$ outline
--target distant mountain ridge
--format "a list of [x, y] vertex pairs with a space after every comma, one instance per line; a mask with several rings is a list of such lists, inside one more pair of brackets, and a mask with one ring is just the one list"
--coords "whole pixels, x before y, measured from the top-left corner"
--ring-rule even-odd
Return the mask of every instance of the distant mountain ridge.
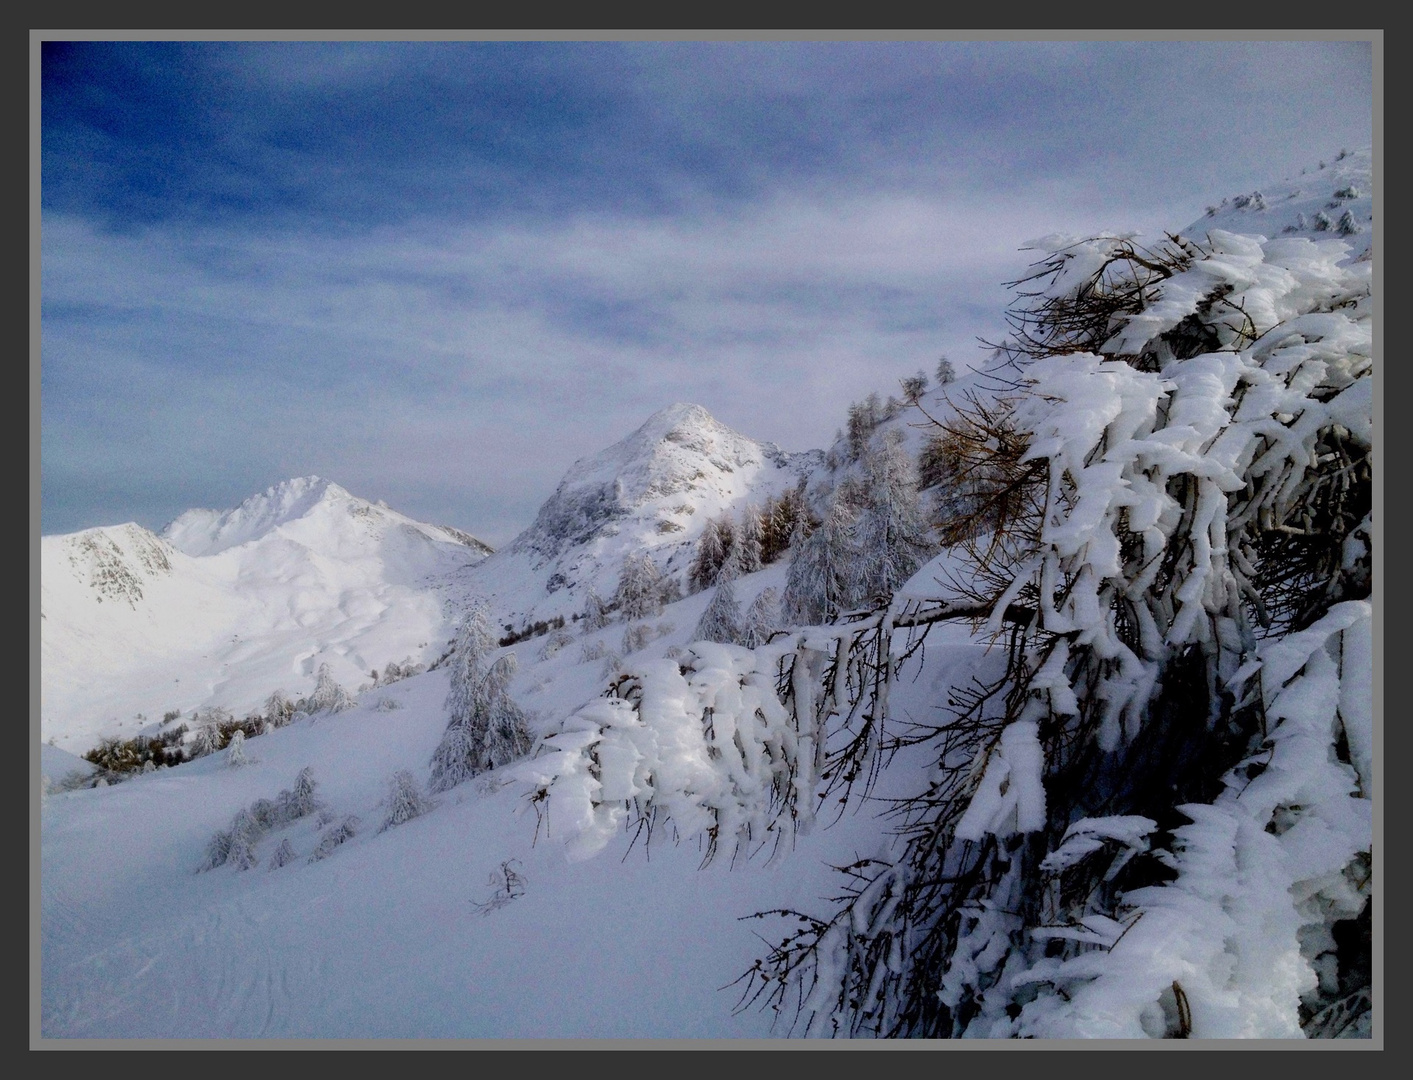
[[354, 496], [336, 483], [317, 476], [308, 476], [287, 480], [245, 500], [235, 509], [224, 511], [193, 509], [182, 513], [162, 530], [161, 537], [177, 549], [195, 557], [217, 554], [230, 548], [261, 539], [284, 526], [306, 519], [324, 508], [336, 514], [341, 509], [350, 514], [377, 520], [386, 527], [402, 526], [420, 533], [433, 541], [461, 543], [484, 556], [493, 552], [491, 547], [473, 536], [460, 530], [418, 522], [392, 510], [382, 503], [372, 503]]

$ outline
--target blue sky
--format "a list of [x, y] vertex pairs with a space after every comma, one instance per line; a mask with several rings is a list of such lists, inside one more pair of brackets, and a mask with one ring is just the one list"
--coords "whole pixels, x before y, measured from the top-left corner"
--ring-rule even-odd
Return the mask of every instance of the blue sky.
[[949, 355], [959, 367], [985, 359], [975, 339], [1004, 332], [1005, 286], [1025, 268], [1024, 241], [1047, 233], [1181, 229], [1213, 204], [1372, 141], [1373, 55], [1369, 42], [910, 42], [265, 42], [47, 42], [42, 51], [41, 529], [45, 534], [133, 520], [156, 529], [189, 506], [227, 507], [287, 477], [316, 473], [419, 518], [462, 527], [499, 546], [528, 524], [571, 462], [621, 438], [663, 405], [693, 400], [742, 433], [795, 450], [827, 445], [851, 403]]

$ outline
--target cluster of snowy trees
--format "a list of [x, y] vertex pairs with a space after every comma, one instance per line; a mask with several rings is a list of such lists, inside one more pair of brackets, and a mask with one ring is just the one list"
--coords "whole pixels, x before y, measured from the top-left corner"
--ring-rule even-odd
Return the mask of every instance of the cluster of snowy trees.
[[[309, 767], [300, 771], [292, 788], [283, 790], [273, 799], [259, 799], [249, 806], [238, 811], [228, 829], [218, 831], [209, 842], [200, 870], [205, 872], [227, 864], [237, 870], [246, 870], [258, 865], [257, 845], [264, 836], [311, 814], [320, 809], [322, 804], [315, 794], [316, 785]], [[293, 858], [293, 849], [286, 837], [269, 862], [272, 869], [285, 865]]]
[[[915, 505], [885, 494], [912, 463], [877, 462], [860, 491], [841, 485], [824, 520], [792, 562], [786, 622], [823, 624], [855, 604], [851, 619], [780, 635], [754, 651], [700, 642], [675, 660], [639, 664], [562, 725], [523, 771], [584, 855], [632, 820], [751, 849], [811, 819], [823, 801], [862, 795], [896, 752], [931, 761], [914, 796], [896, 804], [897, 846], [846, 868], [840, 899], [825, 913], [781, 911], [787, 929], [748, 974], [744, 1000], [772, 1007], [810, 1033], [883, 1036], [1244, 1037], [1368, 1034], [1372, 873], [1372, 266], [1347, 262], [1343, 242], [1212, 234], [1202, 243], [1174, 237], [1152, 250], [1115, 236], [1055, 245], [1020, 283], [998, 392], [965, 408], [936, 436], [959, 492], [945, 535], [971, 567], [930, 599], [888, 596], [928, 550], [913, 532]], [[933, 724], [893, 719], [888, 691], [935, 625], [965, 619], [1003, 644], [953, 685]]]
[[800, 536], [806, 535], [818, 524], [809, 511], [803, 484], [767, 498], [763, 505], [747, 504], [742, 509], [739, 523], [729, 511], [708, 521], [697, 543], [688, 573], [689, 590], [695, 594], [715, 585], [723, 567], [732, 562], [735, 576], [752, 573], [782, 558]]

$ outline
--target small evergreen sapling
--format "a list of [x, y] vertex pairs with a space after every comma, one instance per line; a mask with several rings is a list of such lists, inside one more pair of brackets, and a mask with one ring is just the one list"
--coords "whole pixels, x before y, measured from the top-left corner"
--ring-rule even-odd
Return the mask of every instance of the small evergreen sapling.
[[357, 817], [350, 815], [337, 823], [332, 825], [322, 834], [318, 843], [307, 862], [312, 863], [323, 860], [333, 853], [337, 848], [355, 836], [360, 821]]
[[227, 766], [233, 768], [239, 768], [251, 763], [251, 759], [245, 753], [245, 736], [243, 730], [237, 729], [232, 735], [227, 748]]

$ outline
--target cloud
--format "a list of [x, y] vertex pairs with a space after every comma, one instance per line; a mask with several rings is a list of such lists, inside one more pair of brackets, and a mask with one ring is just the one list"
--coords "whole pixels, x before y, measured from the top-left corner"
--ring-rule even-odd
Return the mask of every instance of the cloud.
[[46, 77], [42, 407], [45, 532], [78, 528], [130, 496], [132, 518], [159, 525], [191, 502], [226, 505], [287, 476], [318, 471], [354, 491], [503, 542], [524, 526], [571, 462], [620, 438], [665, 403], [695, 400], [744, 433], [798, 450], [827, 443], [852, 402], [948, 355], [961, 364], [980, 356], [974, 339], [1001, 333], [1008, 281], [1026, 266], [1019, 244], [1045, 232], [1176, 228], [1267, 169], [1353, 144], [1368, 128], [1355, 107], [1370, 95], [1368, 44], [1276, 46], [903, 44], [421, 47], [409, 45], [95, 47], [62, 54]]

